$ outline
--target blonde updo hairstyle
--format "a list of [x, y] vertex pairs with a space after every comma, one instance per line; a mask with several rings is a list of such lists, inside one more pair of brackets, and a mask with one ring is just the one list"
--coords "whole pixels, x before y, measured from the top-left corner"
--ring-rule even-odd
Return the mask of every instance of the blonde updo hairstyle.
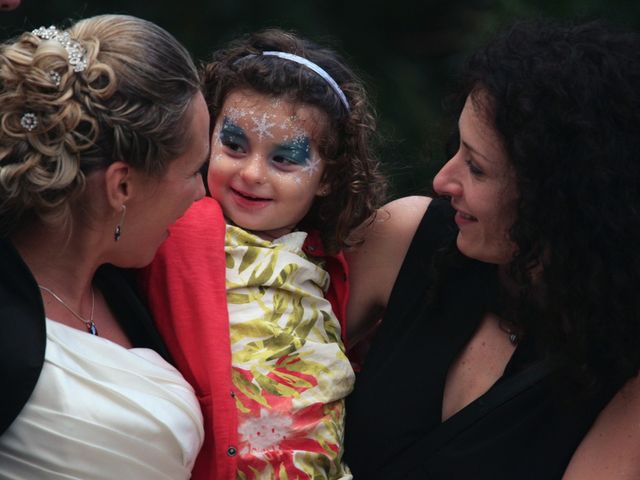
[[[189, 54], [173, 36], [155, 24], [135, 17], [116, 15], [103, 15], [79, 21], [68, 30], [70, 37], [86, 49], [86, 69], [77, 73], [70, 64], [67, 51], [56, 39], [45, 40], [29, 32], [0, 46], [0, 236], [7, 236], [30, 220], [42, 221], [57, 226], [70, 225], [72, 206], [85, 189], [87, 174], [121, 160], [151, 176], [162, 176], [170, 162], [184, 152], [188, 138], [186, 113], [199, 87], [197, 71]], [[22, 119], [31, 112], [38, 122], [34, 129], [24, 128]]]

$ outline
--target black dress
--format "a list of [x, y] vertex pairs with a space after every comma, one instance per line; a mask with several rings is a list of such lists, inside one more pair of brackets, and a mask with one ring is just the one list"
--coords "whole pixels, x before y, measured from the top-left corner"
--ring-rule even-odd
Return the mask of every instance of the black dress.
[[485, 394], [445, 421], [441, 421], [442, 401], [446, 374], [451, 364], [473, 335], [485, 313], [493, 309], [497, 290], [496, 267], [467, 259], [449, 270], [438, 291], [437, 300], [429, 303], [427, 293], [434, 279], [429, 273], [433, 254], [455, 238], [456, 229], [448, 202], [433, 200], [415, 235], [395, 284], [383, 322], [356, 382], [355, 389], [347, 401], [345, 460], [357, 480], [382, 479], [560, 479], [572, 455], [598, 414], [615, 392], [612, 388], [583, 402], [569, 403], [556, 396], [551, 363], [536, 358], [534, 349], [525, 341], [520, 343], [501, 377]]

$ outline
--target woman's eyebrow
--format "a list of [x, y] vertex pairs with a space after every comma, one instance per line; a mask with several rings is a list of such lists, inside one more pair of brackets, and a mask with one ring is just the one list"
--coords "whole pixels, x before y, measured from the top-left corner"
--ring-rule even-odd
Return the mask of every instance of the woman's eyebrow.
[[465, 141], [461, 141], [461, 142], [463, 146], [474, 154], [481, 157], [487, 161], [488, 162], [493, 163], [493, 161], [488, 157], [479, 151], [467, 142]]

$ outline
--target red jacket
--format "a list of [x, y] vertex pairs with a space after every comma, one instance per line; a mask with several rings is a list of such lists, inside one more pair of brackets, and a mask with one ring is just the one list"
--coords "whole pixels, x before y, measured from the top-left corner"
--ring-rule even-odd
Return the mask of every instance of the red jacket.
[[[158, 328], [168, 347], [177, 367], [194, 388], [202, 409], [204, 420], [205, 439], [192, 474], [192, 480], [236, 480], [237, 415], [231, 377], [231, 355], [229, 325], [226, 303], [224, 241], [225, 237], [225, 222], [218, 203], [209, 197], [196, 202], [170, 229], [170, 235], [160, 248], [154, 260], [141, 274], [141, 283]], [[348, 294], [347, 264], [342, 254], [325, 258], [319, 235], [308, 235], [304, 250], [309, 256], [322, 257], [332, 280], [327, 295], [342, 326], [342, 335], [345, 340], [345, 311]]]

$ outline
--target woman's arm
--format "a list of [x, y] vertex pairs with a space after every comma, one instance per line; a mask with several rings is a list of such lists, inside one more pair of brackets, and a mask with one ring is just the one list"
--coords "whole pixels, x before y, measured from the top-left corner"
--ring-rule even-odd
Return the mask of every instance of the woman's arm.
[[413, 196], [398, 199], [387, 204], [379, 210], [374, 221], [359, 228], [354, 234], [354, 240], [363, 242], [345, 253], [350, 271], [350, 294], [347, 310], [347, 322], [349, 334], [357, 337], [359, 333], [381, 317], [385, 309], [396, 278], [417, 228], [431, 200], [427, 197]]
[[562, 480], [636, 480], [640, 478], [640, 377], [636, 376], [630, 380], [625, 385], [614, 397], [600, 414], [574, 454]]

